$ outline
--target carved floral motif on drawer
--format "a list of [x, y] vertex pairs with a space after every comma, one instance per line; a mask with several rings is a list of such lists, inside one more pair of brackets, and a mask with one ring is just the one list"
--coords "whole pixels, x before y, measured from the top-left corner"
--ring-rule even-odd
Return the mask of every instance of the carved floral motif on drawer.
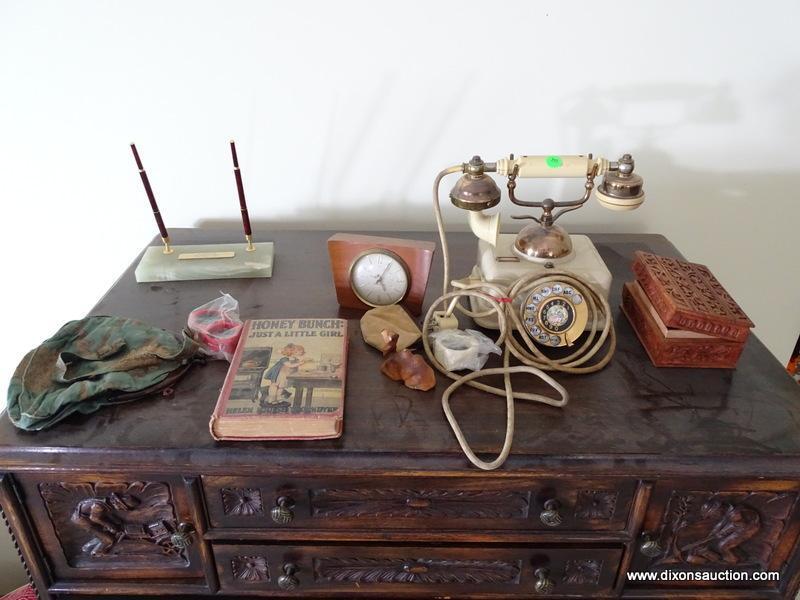
[[263, 513], [263, 503], [260, 489], [248, 488], [223, 488], [220, 492], [222, 500], [223, 509], [226, 515], [241, 516], [250, 516]]
[[797, 493], [753, 492], [718, 492], [674, 491], [671, 496], [664, 517], [659, 539], [662, 552], [651, 566], [667, 566], [679, 564], [698, 566], [727, 567], [733, 566], [765, 569], [784, 530], [797, 498]]
[[575, 518], [582, 520], [609, 520], [614, 517], [618, 495], [617, 491], [609, 490], [578, 490], [577, 499], [575, 509]]
[[231, 562], [231, 572], [234, 579], [246, 583], [260, 583], [270, 581], [270, 576], [268, 563], [266, 558], [262, 556], [235, 556]]
[[527, 518], [531, 495], [527, 492], [513, 491], [420, 490], [412, 489], [388, 489], [324, 489], [311, 492], [311, 505], [312, 515], [319, 518], [342, 517], [380, 517], [384, 518], [401, 517], [455, 518]]
[[362, 584], [373, 583], [470, 584], [518, 584], [521, 570], [521, 561], [495, 560], [462, 560], [419, 558], [361, 558], [332, 557], [314, 559], [314, 576], [316, 581]]
[[564, 573], [561, 581], [567, 584], [578, 585], [597, 585], [601, 576], [603, 564], [603, 560], [591, 559], [579, 559], [575, 560], [567, 560], [565, 564]]
[[189, 562], [184, 550], [174, 545], [171, 538], [177, 526], [173, 501], [168, 484], [157, 482], [108, 483], [70, 482], [40, 483], [39, 490], [68, 563], [74, 567], [93, 567], [107, 563], [114, 566], [185, 566]]

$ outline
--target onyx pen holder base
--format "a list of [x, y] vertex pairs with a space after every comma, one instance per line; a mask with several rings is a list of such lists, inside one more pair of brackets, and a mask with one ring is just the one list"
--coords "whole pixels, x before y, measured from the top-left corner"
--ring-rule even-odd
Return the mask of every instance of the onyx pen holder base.
[[171, 246], [172, 252], [168, 254], [164, 252], [164, 246], [151, 246], [146, 249], [135, 271], [136, 282], [177, 281], [246, 278], [268, 278], [272, 275], [274, 251], [274, 242], [262, 242], [252, 244], [252, 248], [249, 252], [247, 243], [241, 243]]

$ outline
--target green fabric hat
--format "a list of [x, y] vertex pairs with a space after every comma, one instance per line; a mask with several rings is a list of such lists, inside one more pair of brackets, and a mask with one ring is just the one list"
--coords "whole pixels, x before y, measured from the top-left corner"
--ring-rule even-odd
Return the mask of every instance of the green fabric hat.
[[67, 323], [53, 336], [25, 356], [12, 377], [9, 388], [7, 408], [10, 419], [16, 427], [27, 430], [39, 430], [47, 428], [75, 412], [91, 413], [106, 405], [137, 399], [170, 385], [190, 367], [200, 348], [185, 332], [181, 335], [132, 319], [104, 316], [93, 316]]

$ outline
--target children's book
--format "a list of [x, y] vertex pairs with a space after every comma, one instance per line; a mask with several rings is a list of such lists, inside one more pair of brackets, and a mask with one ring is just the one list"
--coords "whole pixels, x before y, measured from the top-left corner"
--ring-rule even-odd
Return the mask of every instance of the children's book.
[[218, 440], [244, 440], [319, 439], [340, 437], [342, 429], [347, 350], [347, 321], [342, 319], [296, 319], [249, 320], [245, 324], [210, 423], [211, 435]]

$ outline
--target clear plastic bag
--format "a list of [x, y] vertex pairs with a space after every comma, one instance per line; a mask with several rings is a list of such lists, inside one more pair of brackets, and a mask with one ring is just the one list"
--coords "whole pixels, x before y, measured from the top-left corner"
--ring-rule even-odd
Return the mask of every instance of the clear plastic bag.
[[221, 297], [196, 308], [188, 316], [188, 327], [194, 340], [198, 342], [206, 355], [218, 359], [224, 359], [230, 362], [236, 349], [243, 325], [239, 315], [239, 306], [238, 301], [227, 293], [223, 293]]
[[444, 329], [428, 334], [435, 358], [440, 362], [445, 369], [450, 371], [467, 370], [476, 371], [482, 369], [488, 359], [489, 354], [501, 355], [501, 350], [492, 340], [482, 333], [476, 330]]

